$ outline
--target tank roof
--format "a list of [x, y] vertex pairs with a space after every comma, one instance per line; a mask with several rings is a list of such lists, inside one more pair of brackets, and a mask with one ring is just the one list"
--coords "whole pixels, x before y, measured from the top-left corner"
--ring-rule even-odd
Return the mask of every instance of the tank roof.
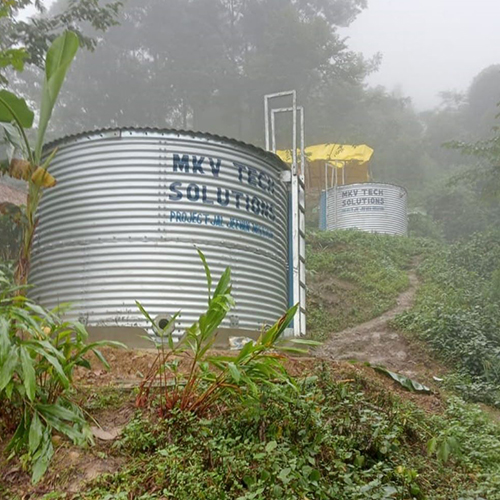
[[45, 150], [54, 148], [68, 142], [77, 141], [82, 138], [102, 134], [107, 134], [115, 132], [143, 132], [170, 135], [184, 136], [211, 141], [223, 142], [248, 151], [252, 154], [261, 158], [272, 162], [280, 166], [284, 171], [290, 167], [277, 155], [252, 144], [220, 135], [204, 132], [199, 132], [188, 130], [169, 128], [143, 127], [109, 127], [107, 128], [95, 129], [74, 134], [67, 135], [52, 141], [43, 146]]

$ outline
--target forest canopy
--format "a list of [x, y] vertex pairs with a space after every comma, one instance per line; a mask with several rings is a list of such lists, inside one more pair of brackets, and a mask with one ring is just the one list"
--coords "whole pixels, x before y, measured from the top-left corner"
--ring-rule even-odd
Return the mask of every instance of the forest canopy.
[[[142, 126], [192, 129], [224, 135], [262, 146], [264, 141], [263, 126], [263, 95], [294, 88], [306, 110], [306, 143], [311, 144], [328, 142], [370, 145], [375, 151], [371, 166], [374, 180], [404, 185], [409, 190], [411, 208], [433, 219], [447, 238], [456, 238], [487, 226], [494, 221], [498, 213], [496, 197], [491, 195], [486, 205], [481, 201], [489, 183], [482, 170], [496, 161], [486, 157], [479, 141], [495, 140], [496, 104], [500, 99], [500, 65], [493, 65], [480, 72], [464, 92], [442, 90], [441, 104], [434, 109], [422, 112], [416, 111], [410, 99], [399, 92], [367, 85], [369, 75], [377, 71], [384, 55], [378, 54], [369, 59], [351, 49], [342, 29], [350, 25], [367, 7], [366, 0], [162, 0], [115, 2], [88, 0], [58, 0], [45, 9], [42, 2], [34, 0], [3, 2], [6, 15], [0, 19], [1, 85], [6, 85], [8, 80], [33, 103], [39, 96], [39, 65], [48, 44], [62, 29], [69, 28], [77, 32], [82, 46], [88, 49], [79, 53], [60, 98], [49, 133], [53, 137], [109, 126]], [[36, 13], [30, 19], [19, 15], [27, 5]], [[463, 215], [465, 223], [451, 220], [457, 212]], [[286, 122], [280, 122], [281, 131], [288, 132]], [[466, 146], [476, 144], [474, 151]], [[472, 178], [463, 172], [473, 172]]]

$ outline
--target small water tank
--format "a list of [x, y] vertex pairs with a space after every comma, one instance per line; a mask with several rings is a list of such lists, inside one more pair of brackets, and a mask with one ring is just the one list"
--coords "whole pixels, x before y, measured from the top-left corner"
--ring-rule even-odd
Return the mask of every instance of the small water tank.
[[322, 192], [320, 204], [320, 228], [324, 230], [347, 229], [357, 229], [368, 232], [396, 235], [406, 235], [408, 230], [407, 203], [407, 192], [405, 188], [395, 185], [370, 182], [344, 185], [331, 188]]
[[144, 321], [134, 302], [139, 300], [152, 316], [163, 320], [178, 311], [182, 311], [176, 326], [177, 334], [193, 323], [207, 306], [207, 287], [203, 267], [195, 248], [204, 252], [216, 281], [227, 266], [231, 266], [236, 307], [228, 316], [223, 326], [234, 330], [259, 331], [263, 324], [274, 322], [286, 311], [288, 304], [287, 266], [288, 252], [288, 191], [281, 174], [288, 168], [277, 156], [250, 145], [209, 134], [149, 129], [118, 129], [92, 132], [64, 138], [47, 146], [46, 151], [59, 148], [50, 168], [58, 183], [56, 187], [45, 192], [39, 210], [39, 222], [34, 243], [30, 281], [34, 286], [31, 295], [47, 308], [69, 301], [73, 306], [69, 314], [90, 326], [109, 327], [144, 326]]

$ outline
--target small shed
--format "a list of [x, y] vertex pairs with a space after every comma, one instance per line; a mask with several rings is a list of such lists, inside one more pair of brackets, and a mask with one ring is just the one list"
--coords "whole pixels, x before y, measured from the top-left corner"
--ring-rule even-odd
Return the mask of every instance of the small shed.
[[[306, 192], [320, 192], [335, 186], [367, 182], [371, 180], [369, 169], [369, 162], [373, 154], [373, 149], [366, 145], [348, 145], [332, 143], [311, 145], [305, 149], [307, 164], [305, 171]], [[291, 163], [291, 150], [283, 150], [277, 152], [278, 156], [287, 163]]]

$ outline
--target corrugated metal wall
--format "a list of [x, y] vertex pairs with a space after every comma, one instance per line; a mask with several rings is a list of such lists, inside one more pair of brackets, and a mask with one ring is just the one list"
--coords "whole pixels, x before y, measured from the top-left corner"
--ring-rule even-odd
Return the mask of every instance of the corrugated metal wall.
[[335, 187], [328, 190], [323, 193], [326, 198], [326, 202], [321, 204], [320, 211], [320, 221], [326, 220], [326, 230], [343, 229], [357, 229], [368, 232], [398, 235], [406, 235], [408, 230], [407, 203], [407, 193], [404, 188], [390, 184], [374, 183], [362, 183]]
[[40, 221], [35, 238], [30, 282], [35, 285], [32, 295], [48, 308], [63, 302], [73, 302], [72, 315], [93, 326], [135, 326], [143, 324], [135, 303], [139, 299], [152, 316], [182, 311], [178, 326], [181, 330], [196, 320], [207, 304], [207, 292], [203, 268], [195, 247], [204, 251], [216, 280], [227, 266], [232, 267], [234, 296], [238, 307], [226, 318], [225, 327], [259, 330], [263, 323], [275, 321], [287, 309], [287, 190], [280, 176], [286, 166], [276, 157], [257, 148], [214, 136], [186, 132], [127, 129], [83, 134], [58, 141], [58, 151], [50, 170], [58, 182], [57, 187], [46, 191], [39, 210]]

